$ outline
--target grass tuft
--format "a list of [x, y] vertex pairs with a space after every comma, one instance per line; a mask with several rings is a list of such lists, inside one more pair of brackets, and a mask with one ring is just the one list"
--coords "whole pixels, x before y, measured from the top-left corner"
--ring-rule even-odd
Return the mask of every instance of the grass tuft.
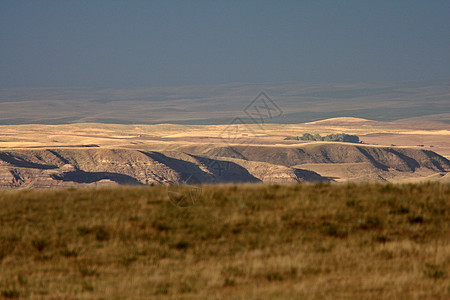
[[418, 215], [416, 216], [408, 216], [408, 222], [411, 224], [419, 224], [423, 223], [424, 219], [422, 216]]
[[185, 241], [180, 241], [173, 245], [175, 246], [172, 246], [176, 249], [181, 250], [185, 250], [189, 248], [190, 244], [189, 242]]
[[438, 265], [429, 263], [426, 263], [424, 273], [426, 277], [434, 279], [442, 279], [446, 277], [446, 274], [443, 268]]
[[100, 274], [97, 271], [97, 269], [90, 266], [79, 266], [79, 268], [78, 268], [81, 275], [84, 277], [96, 276]]
[[50, 243], [47, 239], [43, 238], [37, 238], [33, 240], [32, 239], [32, 244], [34, 248], [40, 252], [41, 252], [50, 245]]
[[11, 299], [14, 298], [19, 298], [20, 294], [20, 293], [17, 289], [13, 288], [9, 288], [11, 289], [5, 289], [1, 291], [1, 293], [2, 297]]
[[105, 228], [101, 227], [100, 227], [96, 230], [95, 237], [97, 241], [108, 241], [110, 238], [110, 234]]

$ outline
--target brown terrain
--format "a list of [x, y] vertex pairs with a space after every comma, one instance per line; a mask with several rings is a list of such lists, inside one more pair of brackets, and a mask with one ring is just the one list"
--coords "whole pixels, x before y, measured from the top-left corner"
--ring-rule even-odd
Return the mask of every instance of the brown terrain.
[[[404, 182], [427, 181], [449, 181], [450, 177], [450, 131], [444, 123], [430, 122], [418, 128], [414, 122], [380, 122], [354, 118], [335, 118], [302, 124], [226, 125], [122, 125], [100, 124], [36, 125], [0, 125], [0, 187], [5, 188], [37, 188], [120, 184], [137, 185], [177, 183], [217, 183], [250, 182], [281, 183], [329, 181], [375, 181]], [[363, 143], [309, 142], [283, 139], [290, 136], [301, 136], [304, 132], [324, 134], [345, 133], [358, 135]]]

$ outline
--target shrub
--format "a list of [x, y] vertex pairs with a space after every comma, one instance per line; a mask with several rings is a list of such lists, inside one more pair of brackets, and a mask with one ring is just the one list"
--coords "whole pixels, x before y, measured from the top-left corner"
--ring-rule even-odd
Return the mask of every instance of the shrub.
[[169, 293], [170, 284], [168, 283], [160, 283], [156, 288], [155, 292], [153, 293], [156, 295], [165, 295]]
[[408, 216], [408, 220], [410, 224], [424, 223], [422, 222], [424, 221], [423, 217], [419, 215], [420, 216]]
[[80, 266], [79, 269], [80, 274], [84, 277], [93, 276], [98, 275], [98, 273], [96, 269], [92, 267], [86, 266]]
[[227, 277], [226, 277], [224, 281], [224, 282], [223, 286], [225, 287], [230, 286], [234, 286], [235, 284], [235, 280], [231, 278]]
[[65, 249], [60, 252], [61, 254], [62, 255], [66, 257], [77, 257], [78, 255], [78, 251], [76, 249], [68, 250], [70, 249]]
[[368, 230], [382, 228], [382, 221], [380, 217], [375, 215], [370, 215], [372, 216], [367, 216], [365, 220], [360, 224], [360, 228], [366, 230]]
[[96, 240], [99, 241], [105, 241], [109, 240], [110, 236], [109, 232], [105, 229], [103, 227], [99, 227], [97, 230], [96, 235]]
[[15, 247], [12, 243], [5, 241], [0, 240], [0, 263], [4, 257], [5, 259], [5, 257], [13, 252]]
[[335, 237], [342, 238], [347, 236], [347, 232], [339, 227], [338, 225], [329, 223], [323, 223], [322, 226], [322, 232], [327, 235]]
[[120, 263], [126, 267], [130, 266], [130, 265], [138, 259], [137, 256], [133, 255], [126, 255], [128, 256], [124, 256], [120, 258]]
[[88, 282], [89, 281], [84, 281], [82, 284], [83, 290], [91, 292], [94, 291], [94, 287], [93, 287], [92, 283]]
[[179, 250], [183, 250], [187, 249], [190, 245], [190, 243], [186, 241], [181, 241], [177, 242], [174, 246], [174, 248], [175, 248]]
[[50, 243], [47, 239], [43, 238], [37, 238], [32, 241], [32, 245], [40, 252], [42, 252]]
[[331, 134], [324, 137], [323, 138], [324, 141], [333, 141], [344, 142], [355, 143], [359, 143], [359, 137], [355, 135], [351, 135], [343, 133], [339, 133], [341, 134]]
[[78, 235], [83, 236], [87, 235], [93, 232], [94, 230], [93, 228], [84, 226], [81, 226], [77, 227], [77, 229]]
[[438, 265], [427, 263], [425, 265], [424, 275], [428, 277], [434, 279], [440, 279], [445, 277], [445, 273], [443, 269], [441, 269]]
[[302, 135], [303, 136], [299, 138], [302, 140], [306, 140], [313, 141], [314, 139], [313, 135], [309, 133], [305, 133]]
[[390, 211], [390, 213], [395, 214], [408, 214], [409, 212], [409, 208], [402, 205]]
[[388, 237], [385, 235], [377, 235], [373, 237], [373, 240], [377, 242], [383, 243], [383, 244], [389, 241], [390, 240], [389, 237]]
[[20, 293], [17, 289], [13, 288], [12, 289], [8, 289], [2, 290], [1, 295], [5, 298], [19, 298], [20, 294]]
[[269, 281], [282, 281], [283, 279], [282, 273], [274, 271], [271, 271], [266, 273], [266, 279]]

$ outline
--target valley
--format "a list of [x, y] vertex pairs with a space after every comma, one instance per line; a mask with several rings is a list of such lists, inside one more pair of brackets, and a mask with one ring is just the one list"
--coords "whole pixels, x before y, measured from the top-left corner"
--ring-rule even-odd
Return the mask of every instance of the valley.
[[[125, 125], [92, 123], [55, 125], [0, 125], [0, 187], [5, 188], [41, 188], [77, 186], [134, 185], [186, 183], [187, 178], [195, 183], [215, 184], [220, 183], [270, 183], [371, 181], [388, 182], [449, 181], [450, 163], [450, 131], [439, 123], [430, 122], [421, 129], [411, 122], [381, 122], [355, 118], [334, 118], [302, 124], [278, 124], [184, 125], [165, 124], [151, 125]], [[305, 132], [324, 135], [344, 132], [359, 136], [361, 143], [321, 142], [285, 140], [286, 136], [298, 136]]]

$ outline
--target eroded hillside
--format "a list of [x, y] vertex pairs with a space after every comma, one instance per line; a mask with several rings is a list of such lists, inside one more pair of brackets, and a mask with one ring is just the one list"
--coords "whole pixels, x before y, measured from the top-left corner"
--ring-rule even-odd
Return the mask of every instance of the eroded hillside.
[[450, 161], [432, 151], [417, 149], [361, 146], [335, 143], [318, 143], [292, 147], [212, 145], [204, 146], [183, 146], [171, 151], [158, 151], [105, 148], [70, 148], [5, 150], [0, 152], [0, 186], [4, 188], [35, 187], [39, 188], [115, 184], [140, 185], [178, 183], [203, 183], [260, 182], [283, 183], [351, 180], [364, 181], [395, 181], [421, 179], [436, 180], [447, 180], [450, 169]]

